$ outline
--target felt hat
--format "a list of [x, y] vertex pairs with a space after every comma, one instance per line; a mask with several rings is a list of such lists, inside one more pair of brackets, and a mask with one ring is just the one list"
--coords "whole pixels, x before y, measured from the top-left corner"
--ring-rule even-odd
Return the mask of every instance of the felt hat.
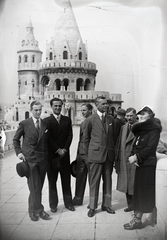
[[76, 177], [76, 169], [77, 161], [75, 159], [70, 165], [71, 171], [71, 175], [74, 177]]
[[27, 177], [28, 179], [29, 175], [29, 167], [27, 161], [23, 161], [19, 163], [16, 165], [16, 170], [19, 176], [22, 177]]

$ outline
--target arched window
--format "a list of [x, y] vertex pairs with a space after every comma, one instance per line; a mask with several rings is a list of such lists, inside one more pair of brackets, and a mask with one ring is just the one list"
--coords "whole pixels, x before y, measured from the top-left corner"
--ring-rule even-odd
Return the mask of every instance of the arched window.
[[50, 52], [49, 59], [52, 60], [53, 58], [53, 54], [54, 53]]
[[25, 113], [25, 119], [29, 118], [29, 112], [27, 110]]
[[65, 51], [63, 53], [63, 59], [68, 59], [68, 53], [69, 52]]
[[79, 52], [79, 60], [82, 60], [82, 52]]
[[32, 58], [32, 63], [36, 62], [35, 61], [35, 55], [33, 55]]
[[21, 56], [19, 56], [19, 63], [21, 63]]
[[25, 82], [25, 85], [27, 85], [27, 79]]
[[28, 62], [28, 56], [26, 54], [24, 57], [24, 62]]

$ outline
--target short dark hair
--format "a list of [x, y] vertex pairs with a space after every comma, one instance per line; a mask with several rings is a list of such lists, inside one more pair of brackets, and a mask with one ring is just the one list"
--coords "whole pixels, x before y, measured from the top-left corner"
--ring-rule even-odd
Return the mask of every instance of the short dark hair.
[[126, 113], [128, 113], [132, 111], [135, 115], [136, 114], [136, 110], [134, 108], [130, 107], [126, 109]]
[[81, 106], [86, 106], [89, 111], [92, 111], [93, 110], [93, 106], [91, 104], [87, 103], [88, 104], [84, 103], [80, 106], [83, 107]]
[[60, 101], [62, 104], [63, 106], [63, 101], [60, 99], [56, 97], [50, 100], [50, 106], [52, 106], [53, 102], [56, 101]]
[[35, 100], [31, 102], [30, 105], [30, 110], [32, 110], [34, 105], [41, 105], [42, 106], [41, 102], [40, 102], [36, 100]]
[[97, 107], [97, 103], [100, 101], [98, 100], [104, 99], [102, 100], [106, 100], [106, 97], [102, 96], [99, 96], [95, 98], [95, 104]]

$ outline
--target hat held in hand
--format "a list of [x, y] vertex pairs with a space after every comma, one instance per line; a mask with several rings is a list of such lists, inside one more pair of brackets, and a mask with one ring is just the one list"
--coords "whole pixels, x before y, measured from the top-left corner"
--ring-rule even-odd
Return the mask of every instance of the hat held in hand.
[[19, 176], [22, 177], [27, 177], [28, 179], [29, 175], [29, 169], [27, 161], [25, 161], [18, 163], [16, 166], [16, 170]]

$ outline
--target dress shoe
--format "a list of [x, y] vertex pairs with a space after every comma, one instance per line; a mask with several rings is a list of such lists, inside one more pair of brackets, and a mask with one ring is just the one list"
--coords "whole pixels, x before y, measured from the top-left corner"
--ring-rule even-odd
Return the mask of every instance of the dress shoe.
[[73, 199], [72, 203], [74, 207], [75, 206], [81, 206], [83, 204], [81, 203], [80, 203]]
[[90, 204], [88, 204], [87, 207], [87, 209], [90, 209]]
[[106, 211], [106, 212], [111, 214], [115, 214], [115, 212], [111, 207], [107, 207], [103, 206], [101, 208], [102, 211]]
[[95, 209], [91, 209], [89, 210], [87, 215], [89, 216], [87, 217], [93, 217], [95, 214]]
[[141, 220], [140, 222], [135, 222], [133, 219], [130, 223], [124, 224], [124, 229], [127, 230], [141, 229], [143, 228]]
[[39, 220], [38, 216], [34, 213], [30, 213], [29, 215], [31, 220], [34, 221], [38, 221]]
[[127, 208], [126, 209], [125, 207], [124, 212], [128, 212], [133, 211], [133, 209], [129, 207]]
[[51, 208], [51, 212], [56, 213], [57, 212], [57, 208], [55, 207], [56, 208]]
[[71, 206], [66, 206], [67, 209], [71, 211], [75, 211], [75, 210], [74, 206], [73, 206], [69, 205]]
[[49, 220], [49, 214], [44, 211], [41, 211], [39, 214], [40, 218], [42, 218], [44, 220]]

